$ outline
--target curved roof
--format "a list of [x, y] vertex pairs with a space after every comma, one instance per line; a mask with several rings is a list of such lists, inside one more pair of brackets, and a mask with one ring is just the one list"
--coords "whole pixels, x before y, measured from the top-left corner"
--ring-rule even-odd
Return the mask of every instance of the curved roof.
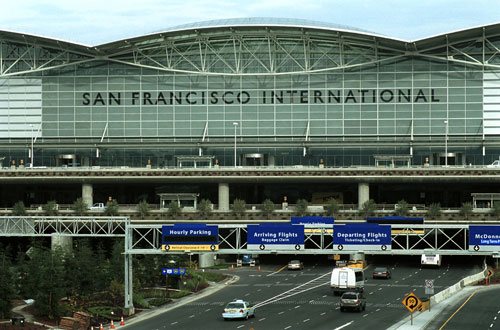
[[227, 26], [242, 26], [246, 25], [248, 26], [252, 25], [259, 26], [290, 26], [315, 28], [326, 28], [336, 30], [341, 30], [374, 34], [378, 34], [373, 32], [349, 26], [311, 20], [286, 18], [264, 17], [251, 17], [249, 18], [236, 18], [212, 20], [190, 23], [178, 25], [161, 30], [155, 31], [153, 33], [177, 31], [180, 30], [186, 30]]

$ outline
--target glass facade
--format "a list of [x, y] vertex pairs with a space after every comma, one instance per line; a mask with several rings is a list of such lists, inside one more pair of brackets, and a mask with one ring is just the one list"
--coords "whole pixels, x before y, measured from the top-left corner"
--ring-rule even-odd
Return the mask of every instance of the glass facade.
[[[415, 163], [423, 163], [425, 158], [443, 151], [444, 140], [449, 141], [450, 152], [464, 153], [470, 162], [483, 163], [497, 157], [495, 147], [490, 147], [484, 153], [482, 141], [496, 138], [500, 130], [500, 73], [463, 61], [442, 60], [439, 56], [449, 59], [448, 48], [432, 48], [431, 53], [402, 55], [397, 49], [382, 48], [376, 52], [367, 45], [359, 46], [353, 43], [347, 49], [335, 40], [325, 40], [334, 32], [318, 30], [316, 35], [310, 32], [310, 38], [317, 38], [313, 47], [296, 36], [298, 29], [287, 29], [271, 58], [262, 45], [270, 40], [265, 31], [252, 29], [246, 36], [250, 39], [237, 51], [229, 51], [233, 46], [222, 40], [212, 42], [211, 47], [219, 47], [213, 54], [205, 56], [194, 48], [202, 44], [192, 40], [177, 44], [171, 54], [148, 56], [147, 62], [129, 64], [111, 60], [95, 60], [34, 73], [24, 73], [0, 79], [0, 138], [6, 142], [24, 138], [24, 147], [4, 147], [3, 152], [9, 160], [22, 157], [28, 160], [26, 144], [33, 138], [39, 165], [53, 165], [55, 155], [73, 152], [88, 158], [87, 164], [135, 166], [152, 159], [156, 166], [172, 166], [176, 155], [213, 155], [224, 165], [232, 165], [234, 138], [238, 144], [238, 154], [259, 152], [271, 155], [276, 165], [317, 164], [321, 158], [330, 166], [374, 165], [373, 156], [379, 154], [412, 154]], [[478, 58], [477, 50], [463, 44], [462, 53], [469, 52]], [[227, 27], [212, 34], [231, 37]], [[155, 36], [138, 42], [142, 47], [155, 41]], [[183, 33], [171, 37], [174, 43], [183, 38]], [[499, 40], [489, 40], [493, 44], [500, 44]], [[157, 68], [151, 65], [155, 60], [159, 63]], [[185, 38], [193, 31], [186, 31]]]

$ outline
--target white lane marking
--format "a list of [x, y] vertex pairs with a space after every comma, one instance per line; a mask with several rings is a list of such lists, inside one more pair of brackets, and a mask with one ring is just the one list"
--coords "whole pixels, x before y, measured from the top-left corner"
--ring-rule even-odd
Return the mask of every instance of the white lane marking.
[[325, 298], [328, 296], [326, 295], [321, 296], [324, 298]]
[[195, 317], [195, 315], [191, 315], [191, 316], [188, 317], [191, 318]]
[[304, 322], [303, 323], [310, 321], [310, 319], [306, 319], [302, 321]]
[[417, 272], [416, 270], [414, 274], [418, 274], [418, 270]]
[[341, 326], [334, 329], [335, 330], [339, 330], [343, 328], [348, 326], [354, 322], [355, 321], [351, 321], [351, 322], [345, 324]]
[[380, 308], [376, 310], [376, 312], [380, 311]]
[[174, 325], [178, 323], [177, 321], [172, 323], [170, 324], [173, 325]]
[[258, 289], [257, 292], [261, 291], [263, 289]]
[[378, 291], [382, 290], [382, 288], [379, 288]]
[[293, 307], [296, 309], [302, 307], [299, 305], [297, 306]]
[[245, 296], [249, 296], [250, 294], [251, 293], [246, 293]]
[[366, 317], [370, 314], [366, 314], [364, 315], [362, 316], [365, 317]]
[[374, 293], [375, 292], [371, 292], [369, 293], [370, 295]]
[[326, 312], [324, 312], [320, 314], [322, 316], [326, 314]]
[[291, 326], [286, 327], [284, 328], [285, 330], [291, 328]]
[[282, 311], [277, 314], [280, 315], [284, 313], [284, 311]]
[[258, 320], [259, 322], [265, 320], [267, 318], [262, 318]]
[[206, 309], [205, 312], [207, 312], [211, 310], [210, 308], [208, 309]]
[[245, 326], [246, 325], [241, 325], [236, 328], [241, 328]]

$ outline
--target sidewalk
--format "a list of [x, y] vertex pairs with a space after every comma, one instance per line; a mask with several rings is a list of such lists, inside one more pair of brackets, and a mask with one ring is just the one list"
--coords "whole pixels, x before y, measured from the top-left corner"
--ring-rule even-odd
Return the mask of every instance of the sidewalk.
[[411, 325], [411, 317], [410, 315], [401, 321], [388, 328], [388, 330], [414, 330], [423, 329], [438, 315], [443, 311], [445, 307], [457, 302], [467, 297], [475, 291], [480, 291], [487, 290], [493, 288], [498, 288], [499, 285], [492, 285], [488, 286], [468, 286], [457, 292], [450, 297], [431, 307], [430, 311], [428, 310], [421, 312], [414, 312], [413, 319], [413, 325]]

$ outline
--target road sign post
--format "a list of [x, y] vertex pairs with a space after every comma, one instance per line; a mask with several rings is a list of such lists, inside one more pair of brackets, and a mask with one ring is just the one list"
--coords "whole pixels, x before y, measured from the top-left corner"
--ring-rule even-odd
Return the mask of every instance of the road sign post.
[[429, 304], [429, 313], [431, 309], [431, 297], [430, 295], [434, 294], [434, 280], [427, 279], [429, 280], [425, 280], [425, 294], [428, 294]]
[[411, 325], [413, 325], [413, 313], [418, 307], [421, 303], [421, 300], [412, 292], [411, 291], [404, 299], [403, 297], [402, 303], [411, 313]]

